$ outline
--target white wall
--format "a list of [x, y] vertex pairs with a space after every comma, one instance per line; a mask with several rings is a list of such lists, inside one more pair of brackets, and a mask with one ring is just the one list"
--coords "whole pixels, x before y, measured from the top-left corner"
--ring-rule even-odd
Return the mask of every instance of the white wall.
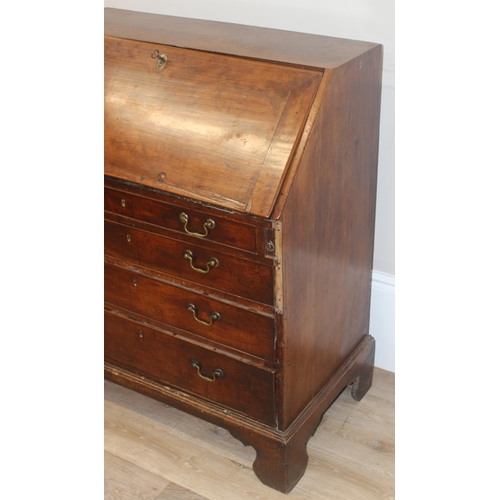
[[[173, 0], [105, 0], [105, 6], [147, 12], [185, 17], [229, 22], [367, 41], [384, 44], [384, 58], [377, 203], [374, 258], [374, 287], [372, 291], [372, 306], [371, 333], [376, 338], [378, 347], [376, 365], [394, 372], [394, 286], [395, 264], [395, 211], [394, 207], [395, 191], [395, 148], [394, 141], [395, 81], [394, 0], [275, 0], [271, 2], [267, 0]], [[378, 286], [376, 276], [386, 276], [382, 280], [386, 285]]]
[[376, 339], [375, 366], [390, 371], [395, 372], [395, 281], [394, 276], [374, 271], [372, 278], [371, 302], [370, 313], [370, 334]]

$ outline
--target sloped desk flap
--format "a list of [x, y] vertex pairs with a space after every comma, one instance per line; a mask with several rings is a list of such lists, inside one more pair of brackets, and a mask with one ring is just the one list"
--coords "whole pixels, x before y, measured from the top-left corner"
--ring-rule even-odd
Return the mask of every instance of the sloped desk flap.
[[[321, 79], [322, 71], [162, 45], [105, 37], [105, 174], [233, 210], [265, 217], [270, 215], [291, 156], [301, 133], [304, 122]], [[157, 69], [158, 56], [167, 58], [163, 68]]]

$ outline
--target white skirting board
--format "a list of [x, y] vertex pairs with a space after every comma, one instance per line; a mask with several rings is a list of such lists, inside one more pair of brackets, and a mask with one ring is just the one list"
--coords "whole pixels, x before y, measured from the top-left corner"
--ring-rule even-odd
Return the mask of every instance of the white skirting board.
[[375, 366], [395, 373], [395, 276], [383, 273], [373, 270], [372, 277], [371, 301], [370, 322], [370, 333], [376, 340]]

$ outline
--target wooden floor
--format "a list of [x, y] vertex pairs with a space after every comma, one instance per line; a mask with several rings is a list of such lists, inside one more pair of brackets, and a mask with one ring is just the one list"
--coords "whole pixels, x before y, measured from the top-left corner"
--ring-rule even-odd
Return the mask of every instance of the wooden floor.
[[253, 448], [244, 446], [223, 429], [186, 414], [166, 405], [106, 381], [105, 386], [105, 500], [138, 500], [237, 500], [241, 499], [266, 500], [280, 499], [377, 500], [394, 498], [394, 374], [375, 368], [373, 387], [360, 403], [351, 398], [350, 389], [346, 389], [327, 412], [322, 422], [308, 444], [309, 464], [305, 474], [291, 493], [285, 495], [262, 485], [251, 470], [255, 452]]

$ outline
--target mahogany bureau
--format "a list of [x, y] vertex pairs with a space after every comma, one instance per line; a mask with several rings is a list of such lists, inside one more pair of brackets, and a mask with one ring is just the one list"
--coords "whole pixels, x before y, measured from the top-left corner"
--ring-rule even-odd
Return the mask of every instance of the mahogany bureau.
[[377, 169], [382, 47], [376, 44], [221, 23], [105, 9], [105, 376], [110, 380], [167, 403], [229, 430], [237, 439], [257, 449], [254, 472], [265, 485], [288, 493], [302, 476], [308, 461], [306, 446], [326, 410], [348, 384], [355, 399], [360, 400], [372, 384], [375, 340], [368, 334]]

